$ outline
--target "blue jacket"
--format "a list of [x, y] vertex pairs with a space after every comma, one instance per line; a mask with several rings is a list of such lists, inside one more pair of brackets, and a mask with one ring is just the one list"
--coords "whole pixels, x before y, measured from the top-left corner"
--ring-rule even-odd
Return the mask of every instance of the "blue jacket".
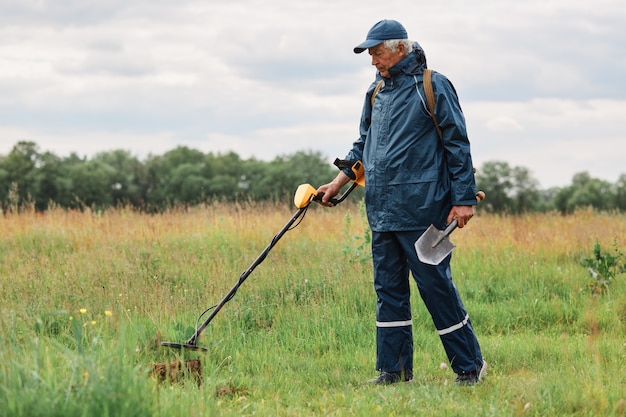
[[423, 49], [415, 42], [413, 51], [389, 70], [390, 78], [384, 78], [384, 85], [377, 94], [372, 109], [371, 98], [375, 86], [382, 78], [379, 73], [367, 92], [360, 122], [360, 137], [354, 142], [352, 150], [346, 155], [346, 160], [361, 160], [364, 166], [366, 183], [365, 192], [366, 210], [370, 228], [376, 232], [418, 230], [427, 228], [431, 223], [442, 229], [452, 205], [476, 205], [476, 189], [468, 137], [464, 118], [455, 89], [446, 77], [436, 72], [431, 73], [436, 102], [435, 114], [443, 136], [443, 145], [440, 141], [433, 122], [429, 114], [423, 86], [423, 72], [427, 65]]

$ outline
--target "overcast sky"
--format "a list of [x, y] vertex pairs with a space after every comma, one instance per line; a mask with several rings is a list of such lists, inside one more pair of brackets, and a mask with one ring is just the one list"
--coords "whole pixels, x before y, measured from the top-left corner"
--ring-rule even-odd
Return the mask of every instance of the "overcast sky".
[[626, 8], [625, 0], [473, 0], [405, 1], [325, 0], [0, 0], [0, 155], [6, 155], [20, 139], [36, 142], [41, 149], [65, 157], [72, 152], [89, 157], [99, 152], [123, 149], [142, 159], [150, 154], [159, 155], [182, 145], [206, 152], [221, 153], [233, 151], [243, 158], [271, 159], [299, 151], [319, 151], [330, 160], [344, 156], [358, 135], [358, 124], [364, 95], [375, 74], [367, 54], [354, 55], [352, 48], [363, 40], [371, 25], [384, 18], [400, 20], [410, 36], [425, 48], [429, 67], [446, 75], [455, 85], [465, 114], [476, 167], [493, 159], [529, 169], [542, 188], [570, 185], [573, 175], [586, 170], [593, 177], [615, 182], [626, 169]]

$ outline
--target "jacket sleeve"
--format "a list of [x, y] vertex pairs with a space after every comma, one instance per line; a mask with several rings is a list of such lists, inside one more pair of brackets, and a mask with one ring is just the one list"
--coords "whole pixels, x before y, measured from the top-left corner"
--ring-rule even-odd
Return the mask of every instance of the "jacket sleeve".
[[436, 98], [435, 114], [441, 130], [449, 177], [451, 185], [451, 205], [476, 205], [476, 188], [469, 140], [466, 129], [465, 119], [461, 109], [457, 94], [451, 82], [444, 75], [434, 72], [432, 76], [434, 93]]

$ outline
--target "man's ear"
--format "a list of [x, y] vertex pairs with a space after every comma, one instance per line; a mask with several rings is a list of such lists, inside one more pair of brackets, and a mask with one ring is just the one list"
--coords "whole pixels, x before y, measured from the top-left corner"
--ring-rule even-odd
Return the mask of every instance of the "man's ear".
[[404, 43], [398, 43], [398, 51], [402, 56], [406, 56], [406, 48], [404, 44]]

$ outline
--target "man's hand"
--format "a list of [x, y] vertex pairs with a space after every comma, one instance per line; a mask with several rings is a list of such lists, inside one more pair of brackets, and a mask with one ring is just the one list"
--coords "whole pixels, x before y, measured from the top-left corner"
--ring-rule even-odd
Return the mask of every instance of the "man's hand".
[[320, 186], [317, 190], [318, 193], [323, 193], [322, 201], [316, 200], [319, 204], [329, 207], [332, 207], [333, 205], [329, 200], [336, 196], [340, 192], [344, 185], [345, 185], [352, 180], [344, 173], [340, 171], [336, 178], [331, 182], [327, 184]]
[[474, 206], [470, 205], [471, 206], [453, 206], [448, 216], [447, 220], [447, 224], [451, 224], [452, 220], [456, 218], [458, 226], [458, 228], [462, 228], [468, 223], [470, 219], [474, 216], [475, 210]]

